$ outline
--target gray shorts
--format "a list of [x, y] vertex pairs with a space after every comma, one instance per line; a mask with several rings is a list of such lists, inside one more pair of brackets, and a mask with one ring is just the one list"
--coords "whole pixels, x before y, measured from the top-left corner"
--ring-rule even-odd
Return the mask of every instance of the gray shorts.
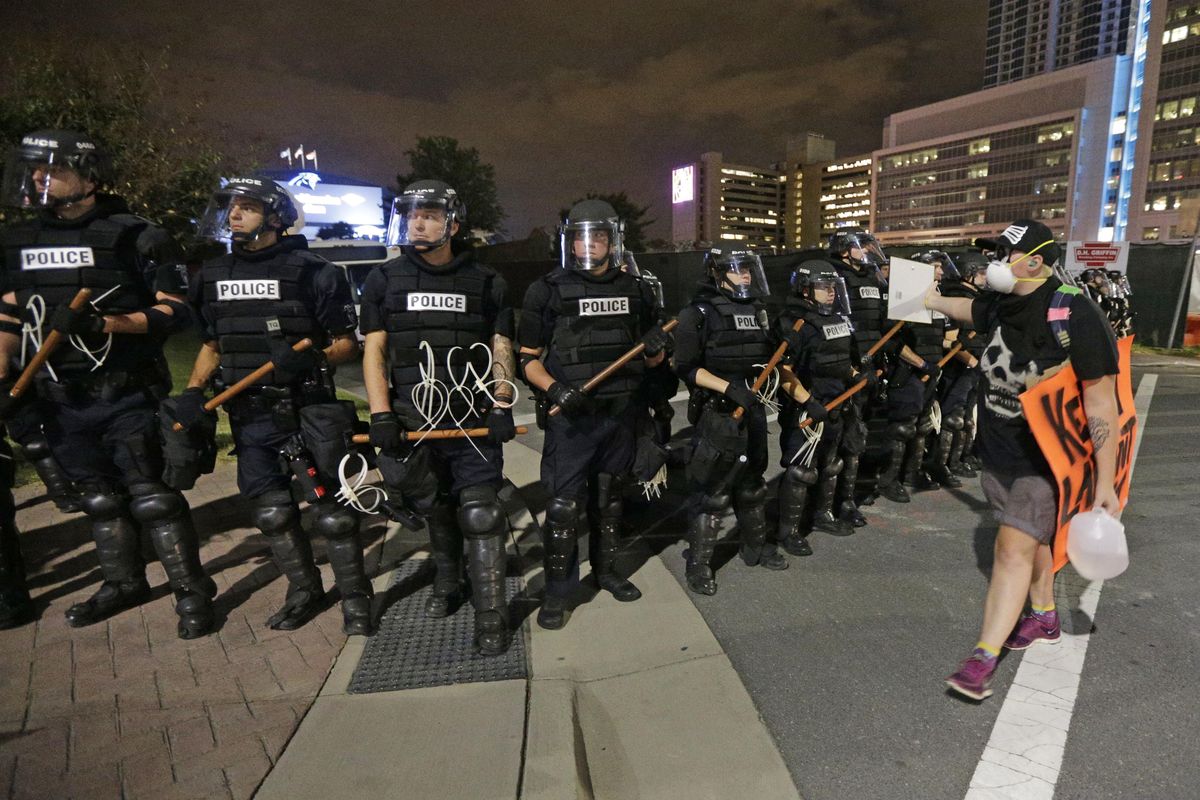
[[1003, 478], [985, 469], [981, 476], [982, 488], [998, 522], [1026, 533], [1042, 544], [1050, 544], [1057, 529], [1057, 509], [1056, 488], [1042, 476], [1023, 476], [1015, 478]]

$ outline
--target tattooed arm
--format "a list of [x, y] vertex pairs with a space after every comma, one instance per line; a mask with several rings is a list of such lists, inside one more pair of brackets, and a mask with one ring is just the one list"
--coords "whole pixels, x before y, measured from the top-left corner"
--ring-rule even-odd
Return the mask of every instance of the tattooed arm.
[[507, 404], [513, 401], [513, 390], [516, 378], [516, 367], [512, 339], [501, 335], [497, 334], [492, 337], [491, 344], [492, 348], [493, 364], [492, 378], [495, 382], [494, 394], [499, 401]]
[[1114, 487], [1119, 436], [1116, 394], [1116, 376], [1108, 375], [1095, 380], [1082, 381], [1084, 405], [1093, 446], [1097, 478], [1095, 507], [1100, 507], [1114, 515], [1121, 509]]

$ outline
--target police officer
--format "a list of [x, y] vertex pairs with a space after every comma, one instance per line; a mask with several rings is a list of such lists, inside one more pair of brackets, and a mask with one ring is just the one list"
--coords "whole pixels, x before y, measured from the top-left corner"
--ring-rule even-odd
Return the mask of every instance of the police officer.
[[15, 517], [15, 506], [12, 491], [14, 473], [11, 448], [5, 440], [0, 437], [0, 630], [16, 627], [31, 620], [34, 615], [34, 608], [28, 590]]
[[[290, 490], [292, 476], [280, 453], [302, 442], [324, 481], [336, 480], [336, 463], [346, 444], [314, 439], [313, 427], [322, 427], [320, 411], [331, 408], [327, 424], [333, 425], [338, 413], [328, 367], [353, 359], [359, 350], [353, 333], [357, 321], [347, 280], [341, 269], [308, 250], [305, 237], [286, 233], [298, 217], [291, 195], [269, 178], [237, 177], [216, 191], [200, 225], [201, 235], [232, 241], [231, 253], [204, 263], [189, 296], [200, 317], [203, 341], [185, 391], [176, 401], [174, 415], [188, 429], [204, 419], [205, 386], [225, 387], [237, 382], [269, 360], [274, 371], [226, 404], [236, 448], [238, 491], [253, 504], [252, 523], [267, 537], [276, 565], [289, 583], [283, 607], [266, 621], [271, 629], [296, 630], [324, 607], [324, 591], [308, 535], [302, 529], [299, 508]], [[327, 498], [317, 503], [313, 532], [327, 539], [327, 553], [342, 600], [343, 630], [350, 635], [371, 635], [371, 586], [365, 575], [357, 514]], [[292, 346], [305, 337], [316, 346], [298, 353]], [[303, 423], [303, 436], [295, 438]]]
[[46, 489], [47, 495], [61, 513], [74, 513], [80, 510], [78, 491], [68, 479], [55, 458], [45, 434], [43, 420], [46, 412], [41, 403], [31, 397], [13, 411], [6, 424], [10, 438], [20, 446], [25, 460], [31, 463]]
[[[506, 282], [494, 270], [475, 261], [470, 249], [455, 253], [454, 238], [465, 226], [466, 209], [454, 189], [441, 181], [423, 180], [408, 185], [395, 200], [388, 243], [403, 247], [402, 255], [371, 272], [362, 288], [362, 330], [365, 335], [364, 376], [371, 408], [371, 442], [380, 449], [379, 465], [389, 490], [425, 520], [437, 573], [425, 614], [441, 618], [455, 612], [462, 594], [464, 537], [475, 612], [474, 645], [482, 655], [501, 655], [511, 644], [505, 593], [507, 519], [496, 494], [503, 484], [502, 444], [516, 436], [511, 409], [515, 397], [514, 314], [506, 299]], [[401, 438], [404, 431], [487, 427], [488, 438], [429, 440], [410, 445]]]
[[[776, 341], [764, 303], [769, 292], [760, 259], [751, 251], [713, 249], [705, 257], [706, 278], [700, 282], [691, 303], [680, 312], [676, 336], [676, 370], [694, 395], [688, 413], [696, 426], [687, 467], [689, 490], [689, 547], [686, 571], [687, 584], [693, 592], [712, 595], [718, 590], [711, 564], [721, 518], [732, 504], [739, 529], [741, 558], [747, 565], [782, 571], [789, 566], [767, 529], [765, 510], [767, 490], [763, 477], [767, 464], [767, 420], [761, 398], [750, 388], [774, 350]], [[734, 412], [741, 407], [744, 413], [740, 420], [734, 420]]]
[[[38, 377], [37, 390], [46, 412], [45, 431], [53, 455], [81, 491], [81, 508], [90, 517], [104, 584], [89, 600], [71, 606], [65, 614], [71, 626], [89, 625], [150, 598], [139, 542], [139, 527], [153, 543], [175, 595], [180, 638], [197, 638], [213, 626], [212, 600], [217, 588], [201, 569], [196, 534], [184, 495], [164, 483], [156, 414], [159, 399], [169, 391], [170, 382], [161, 341], [191, 322], [185, 299], [187, 273], [179, 250], [165, 231], [132, 214], [120, 197], [98, 191], [106, 180], [104, 155], [92, 138], [73, 131], [45, 130], [26, 135], [13, 151], [6, 171], [5, 192], [8, 203], [38, 212], [36, 218], [5, 230], [3, 240], [7, 268], [5, 313], [0, 313], [0, 369], [6, 370], [21, 344], [11, 309], [18, 306], [35, 349], [51, 328], [68, 337]], [[77, 312], [66, 306], [81, 287], [93, 290], [92, 303]]]
[[[829, 262], [822, 260], [803, 261], [792, 274], [791, 289], [777, 324], [781, 337], [789, 339], [788, 365], [782, 368], [783, 403], [780, 414], [783, 477], [779, 489], [779, 539], [789, 554], [804, 556], [813, 552], [799, 527], [812, 485], [818, 486], [813, 516], [813, 528], [844, 537], [854, 532], [851, 522], [834, 514], [833, 504], [838, 477], [844, 465], [840, 450], [844, 404], [827, 413], [824, 406], [846, 390], [854, 380], [853, 364], [857, 361], [845, 284]], [[801, 456], [808, 437], [798, 427], [807, 417], [820, 426], [820, 438], [810, 459]], [[801, 318], [805, 324], [793, 334], [794, 323]]]
[[[877, 240], [862, 228], [849, 228], [830, 235], [828, 246], [829, 254], [845, 284], [848, 295], [857, 361], [854, 368], [865, 375], [873, 375], [883, 360], [893, 355], [898, 346], [894, 339], [885, 344], [871, 360], [865, 354], [879, 341], [888, 325], [887, 317], [886, 284], [880, 274], [889, 264]], [[838, 489], [839, 516], [857, 528], [868, 523], [858, 508], [855, 493], [861, 456], [867, 447], [867, 392], [861, 392], [845, 404], [843, 410], [842, 467]]]
[[[959, 324], [947, 321], [946, 342], [961, 344], [961, 349], [945, 366], [938, 395], [942, 424], [929, 459], [928, 471], [931, 478], [943, 486], [957, 488], [962, 485], [959, 477], [974, 477], [974, 471], [961, 460], [967, 443], [968, 425], [973, 429], [974, 403], [979, 375], [979, 359], [986, 345], [984, 340]], [[986, 282], [986, 264], [981, 254], [967, 253], [955, 258], [946, 253], [941, 253], [942, 276], [938, 289], [943, 296], [973, 298], [979, 295]]]
[[1117, 270], [1109, 270], [1107, 274], [1108, 280], [1111, 287], [1111, 302], [1112, 310], [1110, 319], [1115, 335], [1119, 338], [1133, 334], [1133, 314], [1130, 299], [1132, 292], [1127, 276]]
[[[636, 601], [642, 593], [615, 570], [624, 505], [623, 490], [634, 459], [636, 428], [646, 406], [634, 397], [645, 372], [661, 364], [669, 339], [656, 324], [660, 314], [652, 289], [635, 275], [624, 258], [623, 223], [610, 203], [591, 198], [573, 205], [559, 228], [560, 268], [532, 283], [524, 299], [518, 334], [522, 373], [527, 382], [562, 413], [547, 417], [541, 476], [551, 495], [546, 511], [545, 546], [546, 597], [537, 619], [542, 628], [557, 629], [564, 625], [569, 596], [576, 582], [578, 526], [585, 507], [592, 529], [590, 561], [598, 585], [622, 602]], [[641, 341], [647, 344], [643, 358], [632, 361], [589, 394], [582, 392], [583, 384]]]

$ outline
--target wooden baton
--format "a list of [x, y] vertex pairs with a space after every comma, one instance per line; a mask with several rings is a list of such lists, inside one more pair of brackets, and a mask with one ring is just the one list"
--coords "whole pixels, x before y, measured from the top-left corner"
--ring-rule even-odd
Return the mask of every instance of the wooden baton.
[[[473, 428], [471, 429], [451, 429], [423, 431], [405, 431], [400, 434], [405, 441], [422, 440], [439, 440], [461, 438], [481, 438], [487, 436], [488, 428]], [[370, 444], [369, 434], [354, 434], [351, 438], [352, 444]], [[518, 435], [528, 433], [528, 428], [524, 426], [518, 426], [514, 429]]]
[[[757, 377], [750, 388], [752, 393], [757, 393], [766, 382], [787, 350], [788, 344], [786, 340], [779, 344], [771, 358]], [[745, 415], [745, 409], [739, 406], [732, 414], [733, 420], [739, 420]], [[798, 332], [805, 324], [803, 319], [797, 319], [792, 328], [792, 332]]]
[[[832, 411], [864, 388], [870, 381], [865, 378], [860, 381], [829, 402], [824, 406], [827, 411]], [[813, 419], [810, 417], [797, 427], [803, 429], [809, 427], [814, 423]], [[882, 376], [883, 371], [877, 369], [875, 373], [877, 377]]]
[[[10, 390], [9, 395], [13, 398], [19, 398], [29, 387], [42, 367], [65, 338], [58, 330], [52, 330], [46, 337], [41, 346], [30, 360]], [[81, 288], [70, 302], [69, 308], [74, 311], [80, 311], [86, 306], [92, 294], [92, 290], [88, 288]]]
[[[642, 354], [645, 349], [644, 343], [639, 343], [587, 381], [581, 389], [584, 393], [588, 393], [605, 381], [635, 358]], [[661, 328], [664, 333], [670, 333], [678, 324], [678, 319], [672, 319], [665, 323]], [[548, 416], [557, 416], [561, 411], [561, 406], [555, 405], [549, 409]]]

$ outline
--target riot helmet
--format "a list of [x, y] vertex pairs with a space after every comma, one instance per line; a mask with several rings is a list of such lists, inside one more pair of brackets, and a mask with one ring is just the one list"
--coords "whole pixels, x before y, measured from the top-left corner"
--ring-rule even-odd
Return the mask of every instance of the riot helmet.
[[757, 299], [765, 299], [769, 294], [765, 273], [758, 255], [748, 250], [726, 250], [714, 248], [705, 255], [705, 269], [719, 291], [731, 300], [742, 301]]
[[1084, 269], [1080, 274], [1079, 279], [1095, 298], [1111, 296], [1113, 288], [1108, 275], [1105, 270], [1096, 268]]
[[456, 223], [461, 228], [466, 218], [466, 208], [456, 191], [444, 182], [433, 180], [420, 180], [410, 184], [394, 199], [386, 239], [387, 246], [413, 246], [419, 251], [433, 250], [449, 242], [456, 232]]
[[801, 264], [793, 274], [793, 290], [802, 298], [805, 303], [825, 316], [838, 315], [849, 318], [851, 313], [848, 294], [843, 278], [827, 264], [806, 262], [808, 266]]
[[862, 228], [849, 228], [831, 234], [828, 241], [829, 252], [836, 259], [844, 259], [853, 265], [861, 268], [878, 270], [888, 263], [888, 259], [875, 237]]
[[[635, 274], [640, 274], [641, 279], [651, 290], [654, 295], [658, 309], [665, 307], [665, 296], [663, 286], [661, 280], [654, 274], [648, 271], [643, 271]], [[632, 258], [631, 254], [627, 254], [628, 259]], [[636, 270], [636, 261], [634, 265]]]
[[0, 196], [5, 204], [21, 208], [54, 208], [73, 204], [92, 196], [107, 179], [108, 162], [104, 151], [93, 138], [83, 133], [66, 130], [39, 130], [25, 135], [10, 153], [5, 167]]
[[1117, 270], [1108, 270], [1107, 275], [1116, 296], [1123, 298], [1130, 296], [1132, 292], [1127, 277], [1127, 275]]
[[956, 262], [962, 281], [970, 283], [981, 289], [985, 284], [986, 272], [988, 260], [983, 253], [976, 251], [968, 251], [958, 255]]
[[935, 270], [935, 280], [941, 281], [947, 279], [958, 280], [958, 272], [952, 260], [945, 252], [937, 250], [932, 250], [925, 253], [915, 255], [913, 260], [934, 266]]
[[[199, 236], [213, 239], [228, 239], [236, 243], [255, 242], [266, 230], [275, 230], [280, 236], [297, 222], [299, 213], [290, 192], [272, 179], [264, 177], [234, 177], [214, 192], [207, 208], [199, 223]], [[242, 219], [242, 215], [262, 215], [256, 226]]]
[[586, 199], [575, 204], [558, 227], [560, 266], [565, 269], [593, 272], [602, 271], [609, 265], [629, 265], [624, 256], [623, 238], [624, 224], [611, 204], [599, 199]]

